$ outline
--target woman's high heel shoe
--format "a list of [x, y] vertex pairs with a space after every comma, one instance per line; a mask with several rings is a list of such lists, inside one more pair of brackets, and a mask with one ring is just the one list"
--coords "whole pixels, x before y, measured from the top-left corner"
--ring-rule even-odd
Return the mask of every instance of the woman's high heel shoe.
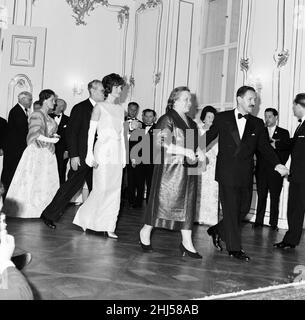
[[179, 247], [181, 252], [182, 252], [182, 256], [186, 256], [186, 255], [192, 258], [197, 259], [202, 259], [202, 256], [197, 252], [195, 252], [195, 253], [188, 250], [184, 247], [182, 243], [181, 243]]
[[108, 238], [117, 239], [118, 239], [118, 236], [113, 232], [108, 232], [110, 231], [106, 232], [106, 233], [108, 237]]
[[153, 248], [152, 247], [150, 243], [150, 245], [146, 245], [142, 243], [141, 239], [139, 239], [139, 244], [140, 244], [143, 251], [147, 253], [152, 252], [153, 252]]

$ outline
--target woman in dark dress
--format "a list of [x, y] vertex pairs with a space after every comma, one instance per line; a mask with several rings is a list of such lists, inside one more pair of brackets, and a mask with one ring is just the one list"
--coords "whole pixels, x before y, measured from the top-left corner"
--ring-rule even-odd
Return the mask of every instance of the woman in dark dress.
[[192, 172], [197, 165], [197, 161], [204, 161], [205, 157], [203, 152], [198, 147], [198, 132], [196, 123], [186, 115], [191, 106], [191, 97], [190, 90], [186, 87], [178, 87], [173, 90], [168, 100], [167, 111], [159, 120], [154, 131], [154, 160], [155, 165], [150, 195], [145, 215], [145, 223], [140, 232], [140, 243], [144, 252], [149, 252], [153, 251], [150, 241], [150, 237], [153, 227], [164, 228], [172, 230], [180, 230], [182, 235], [182, 241], [180, 248], [182, 254], [199, 259], [203, 257], [196, 251], [193, 245], [192, 238], [192, 232], [193, 222], [196, 212], [197, 178], [196, 172]]

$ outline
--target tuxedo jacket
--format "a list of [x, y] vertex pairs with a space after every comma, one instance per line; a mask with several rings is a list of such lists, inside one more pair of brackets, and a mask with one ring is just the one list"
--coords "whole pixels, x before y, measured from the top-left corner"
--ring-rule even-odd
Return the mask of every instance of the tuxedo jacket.
[[[137, 145], [139, 146], [139, 150], [138, 154], [143, 160], [142, 164], [153, 164], [153, 158], [154, 160], [153, 152], [154, 148], [153, 141], [153, 130], [155, 129], [156, 125], [157, 124], [153, 124], [149, 131], [145, 134], [146, 125], [142, 122], [142, 129], [136, 130], [133, 131], [130, 136], [129, 143], [129, 150], [131, 151], [132, 147], [136, 146]], [[137, 133], [141, 132], [139, 137]]]
[[93, 107], [89, 99], [87, 99], [74, 106], [71, 112], [68, 124], [66, 128], [66, 133], [65, 137], [66, 137], [67, 148], [70, 158], [76, 157], [80, 157], [81, 163], [85, 163], [85, 160], [87, 152], [87, 143], [88, 133], [92, 111], [93, 111]]
[[290, 142], [291, 156], [291, 160], [289, 180], [291, 182], [302, 184], [305, 184], [305, 122], [303, 122], [303, 123], [299, 129], [294, 135]]
[[0, 287], [0, 300], [33, 300], [33, 294], [31, 289], [28, 283], [25, 278], [20, 271], [19, 271], [14, 267], [9, 267], [5, 270], [4, 270], [1, 276]]
[[4, 145], [6, 140], [7, 134], [7, 122], [4, 118], [0, 117], [0, 149], [4, 149]]
[[9, 112], [7, 128], [7, 137], [4, 148], [4, 151], [8, 157], [16, 158], [20, 159], [24, 150], [25, 150], [27, 144], [26, 140], [28, 132], [28, 119], [24, 111], [18, 103]]
[[[62, 115], [61, 120], [58, 126], [57, 133], [61, 137], [59, 141], [55, 144], [55, 149], [56, 153], [61, 154], [63, 154], [66, 150], [67, 152], [66, 132], [66, 129], [68, 124], [69, 118], [67, 115], [63, 114]], [[51, 116], [54, 120], [55, 118], [55, 114], [52, 114]]]
[[[127, 164], [131, 164], [131, 159], [130, 157], [131, 151], [136, 144], [137, 144], [139, 140], [134, 138], [136, 133], [138, 129], [130, 130], [129, 127], [129, 123], [127, 115], [125, 118], [124, 127], [125, 137], [126, 145], [125, 143], [126, 149], [126, 158]], [[143, 122], [136, 118], [135, 120], [136, 120], [141, 123], [143, 129], [144, 124], [143, 123]]]
[[[275, 149], [274, 149], [278, 156], [281, 162], [281, 164], [285, 165], [289, 157], [290, 151], [290, 136], [288, 130], [276, 126], [276, 128], [272, 137], [272, 139], [278, 140], [275, 143]], [[266, 170], [274, 170], [270, 162], [267, 161], [259, 151], [258, 151], [256, 155], [257, 157], [257, 162], [256, 167], [257, 171]], [[269, 140], [269, 136], [268, 130], [269, 129], [265, 128], [266, 134]]]
[[254, 155], [258, 150], [266, 160], [274, 167], [281, 162], [271, 146], [267, 137], [263, 120], [250, 115], [246, 123], [242, 138], [240, 138], [235, 116], [234, 110], [217, 113], [213, 124], [203, 137], [207, 141], [201, 141], [201, 145], [205, 142], [207, 147], [217, 136], [219, 149], [217, 157], [215, 177], [216, 181], [224, 185], [236, 187], [249, 187], [253, 184], [254, 162]]

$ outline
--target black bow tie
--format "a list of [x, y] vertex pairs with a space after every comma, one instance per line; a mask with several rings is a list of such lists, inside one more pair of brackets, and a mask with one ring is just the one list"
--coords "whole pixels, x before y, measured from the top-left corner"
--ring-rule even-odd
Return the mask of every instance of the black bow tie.
[[127, 116], [127, 120], [136, 120], [136, 118], [128, 117]]
[[248, 114], [244, 115], [243, 115], [240, 113], [238, 113], [238, 119], [245, 118], [247, 121], [249, 117], [249, 115]]
[[302, 119], [299, 119], [298, 122], [301, 123], [302, 123]]
[[55, 117], [59, 118], [61, 115], [60, 113], [59, 115], [55, 115]]

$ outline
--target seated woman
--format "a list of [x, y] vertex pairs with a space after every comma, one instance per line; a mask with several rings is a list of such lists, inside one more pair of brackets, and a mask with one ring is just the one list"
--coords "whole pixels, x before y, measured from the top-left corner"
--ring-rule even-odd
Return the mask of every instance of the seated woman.
[[[202, 172], [201, 176], [199, 176], [198, 183], [197, 206], [197, 211], [195, 221], [200, 224], [213, 225], [218, 223], [218, 207], [219, 203], [218, 196], [218, 182], [215, 181], [215, 175], [216, 159], [218, 152], [218, 143], [217, 138], [209, 147], [206, 153], [207, 160], [206, 163], [206, 170]], [[210, 106], [206, 106], [201, 113], [200, 119], [198, 122], [199, 133], [202, 137], [211, 126], [216, 115], [217, 111], [214, 107]]]
[[29, 118], [29, 132], [27, 136], [27, 147], [24, 152], [17, 168], [6, 197], [3, 208], [4, 213], [8, 216], [22, 218], [39, 218], [43, 210], [53, 198], [59, 186], [59, 180], [57, 172], [57, 164], [54, 145], [60, 138], [56, 136], [57, 126], [55, 121], [48, 115], [48, 111], [54, 107], [55, 93], [51, 90], [47, 89], [40, 92], [39, 99], [40, 109], [32, 113]]
[[[181, 230], [182, 240], [180, 245], [180, 249], [183, 256], [187, 255], [192, 258], [199, 259], [203, 257], [195, 250], [192, 240], [192, 231], [196, 208], [197, 184], [197, 175], [190, 172], [197, 166], [196, 153], [200, 161], [206, 160], [204, 154], [198, 147], [198, 131], [196, 123], [185, 114], [190, 111], [191, 103], [191, 97], [190, 90], [186, 87], [178, 87], [172, 91], [168, 101], [167, 110], [166, 114], [161, 117], [157, 123], [154, 132], [156, 139], [154, 139], [155, 147], [154, 154], [155, 158], [155, 163], [153, 177], [149, 199], [145, 214], [145, 224], [140, 232], [140, 244], [144, 252], [152, 252], [152, 247], [150, 238], [153, 227], [164, 228], [172, 230]], [[162, 161], [157, 164], [157, 157]], [[160, 149], [160, 153], [155, 152]]]

